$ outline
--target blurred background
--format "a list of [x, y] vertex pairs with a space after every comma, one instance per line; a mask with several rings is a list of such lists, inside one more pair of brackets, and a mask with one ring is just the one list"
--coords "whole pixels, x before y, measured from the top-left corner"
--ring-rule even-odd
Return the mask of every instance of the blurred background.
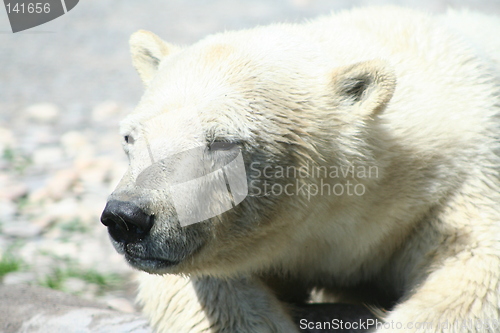
[[0, 8], [0, 283], [5, 285], [22, 284], [40, 285], [100, 301], [122, 311], [131, 312], [136, 310], [133, 303], [135, 288], [133, 272], [111, 246], [105, 229], [98, 220], [106, 199], [124, 172], [127, 164], [118, 133], [119, 120], [132, 110], [143, 92], [141, 83], [131, 64], [128, 48], [128, 36], [138, 29], [151, 30], [170, 43], [190, 44], [209, 34], [225, 30], [246, 28], [278, 21], [299, 22], [337, 10], [366, 5], [395, 4], [418, 8], [435, 13], [442, 13], [448, 8], [466, 8], [500, 15], [500, 0], [396, 0], [392, 1], [360, 0], [246, 0], [240, 1], [218, 0], [169, 0], [165, 1], [97, 0], [82, 0], [73, 10], [53, 21], [26, 31], [12, 35], [5, 10]]

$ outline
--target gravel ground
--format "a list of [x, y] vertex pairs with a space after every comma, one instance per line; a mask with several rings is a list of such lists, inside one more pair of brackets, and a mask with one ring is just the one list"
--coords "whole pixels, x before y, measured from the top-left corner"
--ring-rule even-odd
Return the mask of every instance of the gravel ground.
[[[42, 285], [79, 295], [85, 298], [102, 301], [120, 310], [131, 312], [135, 310], [132, 300], [134, 292], [133, 272], [111, 247], [105, 229], [98, 220], [106, 199], [126, 168], [126, 160], [121, 150], [118, 123], [133, 107], [142, 93], [142, 86], [131, 65], [128, 50], [128, 35], [139, 29], [152, 30], [170, 43], [188, 44], [216, 31], [245, 28], [277, 21], [295, 22], [331, 11], [359, 5], [389, 3], [385, 1], [277, 0], [212, 1], [194, 0], [190, 1], [174, 0], [166, 1], [84, 0], [67, 14], [42, 26], [16, 34], [11, 34], [5, 10], [0, 10], [0, 283]], [[465, 6], [490, 13], [500, 14], [500, 1], [477, 0], [465, 1], [400, 0], [389, 2], [422, 8], [434, 12], [442, 12], [447, 7]]]

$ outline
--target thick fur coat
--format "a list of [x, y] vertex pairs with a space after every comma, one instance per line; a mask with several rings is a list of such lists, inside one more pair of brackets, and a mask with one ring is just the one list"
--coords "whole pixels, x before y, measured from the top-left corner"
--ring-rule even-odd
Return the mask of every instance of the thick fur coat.
[[[135, 111], [120, 124], [131, 166], [109, 200], [132, 201], [155, 221], [147, 236], [130, 243], [114, 241], [115, 246], [133, 266], [146, 272], [142, 278], [139, 299], [158, 332], [219, 332], [280, 333], [300, 332], [290, 313], [293, 305], [309, 301], [316, 294], [316, 301], [331, 300], [366, 304], [380, 308], [386, 325], [372, 328], [376, 333], [404, 332], [483, 332], [475, 326], [455, 326], [468, 321], [488, 323], [500, 320], [500, 120], [500, 19], [465, 11], [433, 16], [406, 9], [389, 7], [358, 9], [339, 13], [302, 24], [281, 24], [213, 35], [189, 47], [172, 46], [149, 32], [139, 31], [131, 37], [132, 59], [147, 89]], [[201, 140], [210, 143], [221, 141], [239, 145], [244, 159], [249, 191], [247, 198], [231, 210], [209, 220], [183, 227], [176, 219], [172, 193], [164, 189], [147, 189], [136, 187], [136, 179], [149, 164], [150, 156], [168, 156], [169, 149], [182, 150]], [[428, 323], [424, 329], [414, 323]]]

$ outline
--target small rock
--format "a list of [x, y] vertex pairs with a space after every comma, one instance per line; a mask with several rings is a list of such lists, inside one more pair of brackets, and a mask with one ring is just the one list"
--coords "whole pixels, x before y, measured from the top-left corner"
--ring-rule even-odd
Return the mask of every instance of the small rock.
[[10, 242], [4, 236], [1, 232], [2, 224], [3, 224], [0, 220], [0, 260], [2, 257], [2, 253], [4, 253], [5, 252], [8, 247], [9, 249]]
[[35, 260], [39, 245], [37, 242], [26, 242], [25, 244], [21, 245], [19, 249], [16, 252], [16, 256], [18, 257], [25, 262], [29, 264], [30, 264]]
[[12, 201], [8, 200], [0, 200], [0, 221], [6, 223], [11, 221], [14, 217], [17, 211], [17, 207], [16, 206]]
[[103, 183], [107, 176], [107, 170], [102, 168], [96, 168], [98, 167], [90, 169], [89, 170], [81, 174], [81, 179], [87, 189], [94, 188], [99, 185]]
[[70, 242], [64, 242], [60, 239], [51, 239], [47, 236], [47, 240], [43, 242], [40, 246], [39, 250], [45, 254], [59, 258], [76, 258], [80, 255], [85, 255], [81, 253], [78, 245]]
[[115, 130], [109, 133], [101, 133], [98, 135], [96, 135], [96, 143], [101, 151], [99, 152], [104, 152], [106, 156], [116, 155], [120, 157], [121, 159], [126, 160], [126, 156], [123, 152], [122, 142], [123, 138], [119, 135], [118, 131]]
[[64, 169], [56, 172], [56, 174], [47, 181], [47, 185], [45, 187], [48, 195], [52, 198], [56, 200], [62, 199], [62, 198], [67, 196], [66, 192], [70, 190], [71, 186], [77, 181], [78, 175], [76, 171], [72, 169]]
[[309, 7], [313, 2], [313, 0], [292, 0], [292, 5], [297, 8], [303, 9]]
[[136, 312], [136, 311], [133, 304], [128, 300], [124, 298], [113, 298], [106, 300], [106, 304], [112, 308], [119, 311], [127, 313], [132, 313]]
[[63, 288], [66, 292], [73, 293], [80, 293], [86, 290], [87, 286], [87, 283], [81, 279], [74, 277], [68, 277], [64, 282]]
[[38, 216], [33, 218], [31, 221], [31, 223], [43, 229], [47, 228], [51, 223], [54, 220], [52, 216], [48, 215], [41, 215], [43, 216]]
[[93, 156], [94, 152], [94, 148], [90, 144], [85, 135], [80, 132], [76, 131], [71, 131], [62, 135], [60, 141], [62, 145], [67, 156], [73, 157], [78, 156]]
[[57, 119], [60, 113], [59, 109], [56, 104], [50, 103], [37, 103], [39, 104], [34, 104], [30, 106], [26, 109], [26, 113], [30, 119], [41, 122], [47, 123], [52, 122]]
[[14, 147], [16, 145], [16, 141], [14, 135], [11, 130], [8, 129], [3, 127], [0, 127], [0, 154], [1, 152], [2, 154], [5, 149]]
[[68, 220], [73, 218], [79, 214], [75, 214], [79, 211], [79, 204], [76, 198], [69, 197], [51, 205], [50, 210], [54, 216], [59, 218]]
[[31, 238], [38, 235], [42, 232], [42, 228], [40, 226], [32, 224], [28, 222], [20, 221], [12, 221], [14, 222], [4, 223], [2, 227], [2, 233], [8, 236], [23, 238]]
[[41, 148], [36, 150], [33, 154], [33, 161], [36, 166], [41, 167], [45, 167], [59, 163], [63, 160], [63, 152], [61, 148], [57, 147], [48, 147], [46, 148]]
[[12, 176], [9, 174], [5, 172], [4, 173], [0, 173], [0, 187], [2, 188], [7, 184], [9, 183]]
[[48, 189], [45, 187], [41, 188], [39, 188], [30, 192], [28, 195], [28, 199], [30, 202], [37, 203], [46, 202], [49, 197]]
[[54, 130], [51, 126], [46, 126], [38, 125], [36, 126], [30, 126], [27, 130], [26, 134], [23, 138], [22, 143], [22, 147], [24, 151], [33, 151], [37, 149], [42, 145], [52, 145], [57, 144], [59, 139]]
[[28, 186], [26, 184], [20, 183], [9, 183], [5, 184], [2, 184], [2, 190], [0, 193], [0, 200], [6, 200], [13, 201], [27, 194], [28, 190]]
[[85, 289], [83, 293], [80, 296], [85, 299], [95, 299], [97, 294], [99, 294], [99, 290], [100, 288], [98, 285], [94, 284], [87, 284]]
[[[34, 240], [27, 242], [21, 246], [15, 253], [16, 257], [20, 259], [24, 263], [28, 266], [30, 271], [35, 273], [38, 278], [48, 275], [53, 274], [54, 268], [59, 267], [60, 263], [57, 259], [46, 250], [46, 248], [41, 248], [42, 244], [44, 241], [40, 239]], [[50, 240], [49, 241], [51, 243], [55, 243]]]
[[86, 170], [81, 172], [81, 178], [84, 184], [88, 187], [94, 187], [104, 183], [109, 177], [110, 170], [113, 168], [113, 163], [110, 159], [104, 158], [96, 158], [93, 162]]
[[90, 156], [80, 156], [74, 160], [74, 166], [78, 172], [85, 172], [90, 168], [92, 167], [95, 162], [95, 158], [94, 158]]
[[65, 133], [61, 136], [60, 140], [64, 148], [66, 149], [68, 148], [76, 150], [81, 148], [89, 144], [89, 143], [85, 135], [78, 131], [70, 131]]
[[115, 116], [120, 113], [120, 107], [116, 102], [112, 101], [107, 101], [101, 103], [94, 107], [92, 111], [92, 120], [95, 122], [102, 122], [108, 120], [114, 116]]
[[6, 274], [3, 278], [3, 284], [7, 285], [22, 284], [28, 284], [36, 282], [37, 280], [36, 274], [33, 272], [13, 272]]

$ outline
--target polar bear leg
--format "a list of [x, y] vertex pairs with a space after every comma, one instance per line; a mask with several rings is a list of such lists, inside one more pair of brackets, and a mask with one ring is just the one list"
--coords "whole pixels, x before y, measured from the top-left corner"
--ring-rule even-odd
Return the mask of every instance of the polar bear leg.
[[151, 324], [155, 327], [157, 332], [195, 333], [210, 332], [210, 324], [198, 300], [195, 292], [189, 278], [183, 276], [173, 275], [157, 275], [142, 273], [139, 276], [140, 289], [136, 299], [143, 307], [143, 311], [149, 318]]
[[480, 257], [473, 254], [464, 252], [432, 273], [420, 287], [404, 302], [395, 307], [385, 320], [385, 324], [378, 328], [377, 333], [415, 332], [445, 332], [449, 333], [468, 332], [474, 333], [485, 332], [485, 325], [496, 325], [497, 330], [500, 323], [498, 306], [499, 302], [499, 274], [500, 260], [496, 256]]
[[151, 321], [159, 332], [198, 333], [205, 332], [230, 333], [289, 333], [298, 332], [296, 325], [283, 306], [266, 286], [258, 280], [251, 278], [229, 279], [222, 279], [207, 277], [189, 279], [185, 277], [173, 275], [160, 276], [156, 275], [150, 275], [141, 277], [141, 288], [138, 297]]
[[[420, 235], [412, 241], [414, 245], [410, 245], [409, 255], [402, 255], [399, 264], [403, 267], [414, 258], [420, 258], [413, 263], [414, 271], [406, 273], [414, 278], [403, 301], [390, 312], [385, 321], [386, 325], [378, 329], [376, 333], [415, 332], [444, 332], [448, 333], [461, 332], [478, 333], [488, 331], [497, 331], [500, 326], [500, 247], [500, 219], [496, 206], [500, 200], [496, 189], [482, 189], [478, 186], [470, 188], [464, 187], [464, 193], [449, 201], [449, 206], [442, 209], [442, 213], [424, 226]], [[486, 325], [493, 325], [494, 328], [486, 329]]]

